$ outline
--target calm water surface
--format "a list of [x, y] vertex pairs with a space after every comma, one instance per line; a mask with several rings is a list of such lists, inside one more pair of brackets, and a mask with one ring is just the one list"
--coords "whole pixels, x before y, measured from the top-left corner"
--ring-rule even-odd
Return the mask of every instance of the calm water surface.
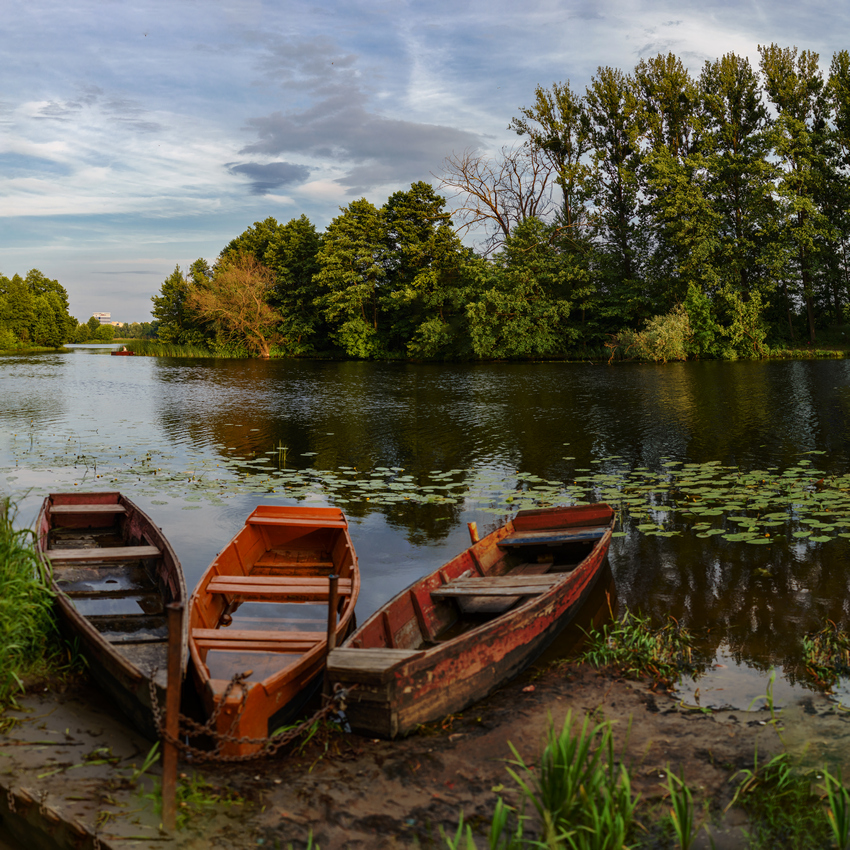
[[[475, 520], [483, 532], [499, 525], [510, 514], [503, 494], [516, 490], [516, 505], [526, 505], [528, 480], [544, 480], [551, 489], [572, 484], [586, 469], [604, 470], [607, 465], [658, 470], [665, 459], [697, 463], [716, 461], [745, 470], [792, 467], [807, 452], [818, 452], [819, 469], [840, 475], [847, 471], [850, 416], [850, 362], [687, 363], [662, 365], [521, 364], [429, 365], [303, 361], [187, 360], [108, 356], [108, 350], [82, 346], [64, 353], [0, 357], [0, 484], [20, 497], [20, 523], [32, 523], [44, 493], [61, 489], [121, 489], [160, 522], [181, 560], [190, 587], [258, 503], [339, 504], [347, 512], [364, 579], [357, 613], [361, 620], [395, 593], [469, 544], [465, 523]], [[705, 648], [723, 665], [701, 681], [703, 704], [746, 704], [765, 689], [766, 671], [774, 665], [780, 673], [779, 697], [799, 696], [800, 636], [821, 627], [826, 617], [848, 625], [848, 539], [836, 537], [828, 543], [797, 541], [757, 547], [697, 536], [687, 528], [676, 538], [648, 537], [633, 531], [613, 542], [610, 557], [615, 603], [650, 613], [660, 624], [669, 613], [699, 634]]]

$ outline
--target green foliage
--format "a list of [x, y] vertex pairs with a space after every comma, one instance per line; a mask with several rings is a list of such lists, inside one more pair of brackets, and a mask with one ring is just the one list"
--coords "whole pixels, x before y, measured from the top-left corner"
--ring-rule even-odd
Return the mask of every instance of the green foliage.
[[694, 657], [693, 636], [673, 618], [669, 617], [667, 624], [659, 629], [653, 628], [649, 617], [643, 617], [626, 609], [622, 617], [588, 634], [588, 645], [581, 658], [596, 666], [612, 666], [618, 669], [622, 674], [632, 678], [650, 677], [657, 681], [668, 684], [676, 681], [683, 672], [694, 673], [700, 668], [699, 660]]
[[825, 626], [816, 633], [804, 635], [802, 639], [806, 671], [821, 687], [833, 688], [840, 677], [850, 675], [850, 634], [840, 628], [832, 621], [828, 620]]
[[812, 792], [812, 777], [794, 769], [786, 753], [782, 753], [763, 765], [759, 765], [757, 753], [752, 768], [739, 771], [740, 780], [732, 801], [726, 810], [737, 803], [750, 817], [750, 846], [759, 850], [778, 847], [792, 847], [804, 850], [818, 850], [828, 845], [829, 828], [828, 821], [818, 803], [818, 799]]
[[[525, 834], [528, 817], [512, 810], [499, 798], [489, 832], [487, 846], [492, 850], [518, 850], [535, 847], [557, 850], [623, 850], [633, 828], [635, 811], [639, 797], [633, 794], [628, 770], [615, 757], [611, 724], [607, 722], [594, 724], [587, 715], [579, 728], [569, 710], [559, 731], [550, 723], [546, 745], [535, 769], [527, 764], [511, 744], [514, 757], [509, 772], [521, 790], [524, 803], [535, 810], [539, 824], [539, 834], [535, 839]], [[444, 835], [448, 847], [454, 850], [475, 850], [476, 846], [470, 826], [465, 831], [462, 816], [457, 832], [453, 838]]]
[[643, 331], [624, 331], [615, 337], [608, 347], [614, 349], [621, 349], [623, 356], [664, 363], [670, 360], [687, 360], [688, 352], [692, 347], [692, 333], [688, 313], [684, 305], [679, 305], [666, 315], [654, 317], [648, 320]]
[[9, 496], [1, 496], [0, 501], [0, 586], [4, 590], [0, 596], [0, 656], [3, 660], [0, 670], [0, 711], [14, 701], [14, 696], [22, 687], [22, 678], [27, 672], [41, 663], [51, 640], [57, 640], [51, 614], [53, 598], [48, 584], [34, 550], [33, 533], [28, 530], [14, 529], [15, 507]]
[[74, 339], [77, 323], [68, 313], [68, 296], [64, 288], [55, 280], [51, 280], [35, 268], [27, 273], [25, 280], [16, 274], [10, 279], [0, 275], [0, 335], [3, 341], [2, 347], [7, 350], [36, 347], [57, 348]]
[[836, 847], [840, 850], [846, 850], [850, 845], [850, 791], [844, 786], [840, 770], [835, 777], [828, 770], [824, 770], [824, 781], [828, 802], [828, 809], [827, 814], [829, 824]]

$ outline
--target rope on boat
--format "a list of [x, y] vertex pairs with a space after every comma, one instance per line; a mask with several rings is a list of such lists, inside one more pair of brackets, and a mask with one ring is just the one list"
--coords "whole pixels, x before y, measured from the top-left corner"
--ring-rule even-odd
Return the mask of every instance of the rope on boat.
[[[317, 722], [335, 714], [343, 728], [347, 725], [344, 712], [346, 699], [351, 688], [347, 689], [336, 683], [332, 694], [322, 708], [296, 726], [280, 734], [263, 738], [239, 737], [228, 734], [239, 718], [244, 707], [248, 689], [243, 684], [251, 672], [237, 674], [231, 679], [215, 709], [204, 724], [180, 714], [178, 737], [173, 737], [167, 733], [165, 726], [165, 713], [158, 703], [154, 678], [155, 668], [149, 678], [151, 704], [156, 726], [163, 741], [167, 741], [194, 762], [209, 762], [232, 763], [248, 761], [273, 755], [308, 731]], [[242, 688], [242, 701], [226, 734], [216, 731], [216, 720], [230, 693], [237, 686]], [[259, 745], [260, 749], [254, 753], [228, 756], [221, 753], [221, 746], [226, 743]], [[186, 739], [205, 737], [212, 739], [215, 745], [212, 750], [198, 748], [189, 744]]]

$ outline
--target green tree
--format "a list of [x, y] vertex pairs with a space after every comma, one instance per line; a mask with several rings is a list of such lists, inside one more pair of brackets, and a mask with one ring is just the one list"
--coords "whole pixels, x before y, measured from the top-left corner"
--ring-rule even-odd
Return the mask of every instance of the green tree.
[[314, 278], [319, 268], [317, 259], [321, 240], [316, 228], [304, 214], [278, 228], [271, 238], [264, 254], [262, 262], [275, 272], [276, 282], [268, 300], [280, 315], [279, 331], [281, 336], [281, 346], [286, 353], [293, 355], [305, 354], [314, 351], [326, 335], [327, 329], [315, 302], [319, 293]]
[[384, 340], [379, 332], [383, 330], [382, 323], [386, 317], [383, 306], [384, 286], [387, 270], [386, 234], [381, 214], [373, 204], [362, 198], [341, 209], [342, 214], [333, 219], [326, 232], [317, 257], [319, 268], [315, 280], [322, 289], [319, 304], [325, 318], [329, 324], [331, 337], [348, 355], [364, 359], [383, 356], [386, 352]]
[[712, 299], [716, 311], [724, 312], [727, 325], [734, 320], [734, 305], [756, 295], [766, 305], [776, 287], [780, 272], [781, 254], [777, 249], [777, 209], [773, 197], [776, 168], [770, 160], [769, 122], [757, 75], [746, 59], [730, 53], [715, 61], [705, 63], [700, 79], [704, 123], [700, 154], [705, 168], [703, 192], [715, 215], [716, 228], [711, 265], [715, 282], [714, 289], [703, 287], [703, 291]]
[[202, 322], [190, 306], [190, 298], [193, 287], [204, 284], [208, 279], [205, 272], [208, 268], [205, 260], [196, 260], [192, 267], [192, 279], [184, 276], [178, 265], [163, 283], [159, 295], [151, 297], [154, 306], [151, 312], [157, 324], [157, 336], [162, 342], [192, 345], [204, 345], [207, 341], [207, 334]]
[[574, 244], [584, 249], [587, 239], [585, 228], [587, 223], [591, 168], [588, 161], [591, 137], [590, 123], [583, 100], [571, 89], [568, 83], [555, 83], [547, 90], [538, 85], [532, 107], [521, 108], [521, 117], [513, 118], [509, 126], [519, 134], [527, 136], [535, 147], [541, 150], [550, 163], [563, 196], [559, 218], [562, 242], [566, 246]]
[[461, 331], [467, 281], [466, 269], [468, 254], [454, 230], [450, 215], [445, 209], [445, 199], [438, 195], [430, 184], [421, 181], [412, 184], [409, 190], [394, 193], [381, 210], [386, 246], [386, 293], [382, 300], [391, 325], [385, 340], [388, 350], [420, 357], [454, 356], [459, 352], [455, 344]]
[[579, 338], [578, 330], [567, 323], [572, 307], [568, 294], [571, 283], [561, 259], [550, 238], [552, 229], [536, 219], [530, 219], [515, 228], [481, 283], [479, 296], [467, 306], [469, 333], [474, 354], [483, 358], [504, 358], [545, 356], [562, 353]]
[[644, 293], [644, 269], [647, 252], [645, 234], [640, 225], [643, 203], [640, 178], [642, 159], [640, 144], [643, 122], [634, 79], [611, 67], [599, 67], [587, 90], [585, 100], [593, 152], [593, 202], [595, 213], [591, 220], [594, 245], [593, 267], [601, 291], [600, 316], [603, 327], [614, 331], [624, 323], [635, 324], [651, 315]]
[[795, 264], [799, 282], [799, 294], [805, 305], [810, 342], [816, 341], [814, 304], [816, 293], [816, 280], [821, 250], [835, 241], [828, 219], [818, 202], [826, 190], [829, 136], [828, 127], [830, 108], [823, 77], [818, 65], [819, 54], [771, 45], [759, 47], [765, 92], [777, 113], [772, 135], [772, 147], [781, 169], [776, 186], [782, 210], [782, 240], [788, 251], [788, 259]]

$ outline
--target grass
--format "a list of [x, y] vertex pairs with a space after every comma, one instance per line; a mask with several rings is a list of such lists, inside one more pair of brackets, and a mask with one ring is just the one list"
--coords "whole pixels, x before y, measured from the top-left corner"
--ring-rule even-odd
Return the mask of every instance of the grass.
[[683, 673], [696, 673], [701, 666], [694, 658], [693, 636], [672, 617], [668, 617], [668, 622], [662, 628], [654, 629], [649, 618], [626, 609], [622, 617], [604, 625], [601, 630], [592, 630], [588, 634], [588, 645], [581, 659], [596, 666], [612, 666], [628, 678], [652, 678], [655, 682], [670, 685]]
[[[515, 750], [508, 769], [521, 794], [517, 809], [498, 799], [482, 845], [490, 850], [618, 850], [665, 847], [692, 848], [709, 813], [707, 800], [701, 817], [690, 786], [668, 767], [662, 787], [668, 805], [661, 806], [632, 792], [630, 768], [615, 756], [611, 722], [596, 722], [588, 715], [580, 725], [568, 711], [563, 727], [558, 731], [551, 722], [546, 744], [536, 766], [529, 765]], [[736, 806], [748, 815], [747, 847], [753, 850], [782, 847], [809, 850], [831, 847], [850, 850], [850, 793], [838, 773], [803, 771], [794, 766], [785, 752], [761, 764], [756, 751], [752, 767], [741, 770], [729, 779], [737, 787], [726, 812]], [[478, 850], [476, 835], [461, 813], [457, 830], [451, 836], [440, 830], [448, 850]], [[715, 846], [709, 833], [708, 845]]]
[[[244, 800], [238, 793], [230, 789], [213, 785], [197, 772], [190, 775], [183, 773], [178, 777], [176, 789], [176, 825], [178, 830], [184, 829], [197, 817], [205, 814], [212, 815], [222, 807], [243, 804]], [[156, 779], [152, 790], [140, 794], [143, 798], [152, 800], [157, 814], [162, 815], [162, 797], [161, 780]]]
[[[760, 767], [756, 754], [753, 768], [739, 771], [740, 780], [730, 807], [736, 803], [746, 812], [750, 820], [749, 838], [751, 850], [766, 850], [778, 847], [792, 847], [796, 850], [816, 850], [829, 846], [829, 815], [821, 805], [821, 799], [813, 790], [811, 775], [794, 769], [786, 753], [782, 753]], [[841, 785], [841, 793], [834, 786], [833, 791], [837, 798], [847, 791]]]
[[23, 690], [25, 677], [44, 670], [45, 659], [56, 658], [57, 635], [52, 616], [53, 597], [34, 550], [33, 531], [14, 529], [15, 507], [8, 495], [0, 498], [0, 627], [0, 656], [3, 660], [0, 670], [0, 711], [15, 704], [15, 695]]
[[205, 347], [190, 345], [182, 345], [149, 340], [134, 340], [127, 343], [127, 348], [137, 355], [159, 357], [186, 357], [207, 358], [220, 357], [225, 355], [216, 354]]
[[[595, 723], [587, 715], [581, 725], [574, 724], [572, 712], [568, 712], [560, 730], [550, 723], [546, 745], [536, 767], [529, 766], [512, 745], [513, 758], [509, 772], [521, 791], [523, 806], [531, 808], [533, 815], [512, 809], [499, 797], [488, 835], [488, 846], [493, 850], [521, 850], [525, 848], [540, 847], [552, 850], [622, 850], [634, 832], [634, 817], [639, 797], [632, 792], [629, 771], [615, 757], [611, 724], [607, 722]], [[476, 850], [472, 829], [462, 818], [455, 836], [443, 835], [449, 850]]]

